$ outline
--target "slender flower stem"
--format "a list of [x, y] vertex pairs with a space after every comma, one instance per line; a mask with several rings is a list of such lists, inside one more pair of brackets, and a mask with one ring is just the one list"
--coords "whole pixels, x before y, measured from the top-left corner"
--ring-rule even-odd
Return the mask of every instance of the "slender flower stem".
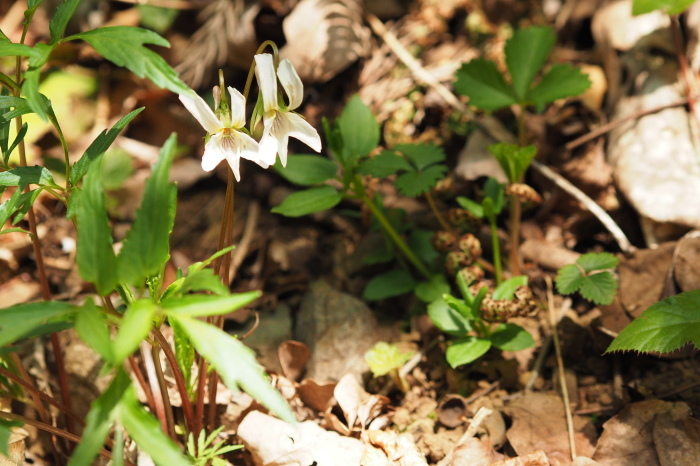
[[450, 233], [454, 236], [454, 232], [452, 228], [437, 208], [436, 204], [432, 195], [429, 191], [424, 194], [428, 203], [436, 218], [440, 224], [443, 229], [444, 230]]
[[129, 365], [131, 369], [146, 397], [149, 406], [152, 412], [157, 412], [156, 408], [156, 404], [154, 399], [153, 394], [134, 356], [132, 354], [128, 359]]
[[496, 284], [499, 285], [502, 281], [502, 269], [501, 260], [500, 243], [498, 237], [497, 225], [495, 215], [488, 216], [490, 226], [492, 245]]
[[158, 376], [156, 371], [152, 353], [147, 350], [145, 346], [141, 347], [144, 364], [148, 375], [154, 402], [156, 415], [160, 422], [162, 430], [165, 432], [170, 433], [169, 424], [164, 402], [164, 396], [167, 396], [167, 391], [164, 395], [162, 387], [159, 383]]
[[163, 401], [167, 424], [167, 431], [170, 437], [176, 442], [177, 437], [174, 425], [174, 421], [172, 408], [166, 382], [160, 362], [159, 352], [160, 346], [157, 342], [153, 342], [150, 353], [152, 358], [153, 367]]
[[426, 279], [430, 279], [430, 272], [423, 262], [417, 257], [397, 232], [385, 216], [372, 200], [368, 196], [360, 178], [356, 176], [353, 181], [353, 188], [356, 194], [364, 203], [380, 224], [384, 231], [402, 252], [409, 261]]
[[[256, 52], [256, 55], [261, 53], [268, 46], [273, 49], [273, 55], [276, 66], [278, 63], [279, 52], [275, 42], [270, 40], [266, 40], [259, 46]], [[245, 85], [243, 94], [247, 101], [252, 83], [252, 80], [255, 74], [254, 72], [256, 64], [255, 60], [253, 60], [247, 77]]]
[[520, 236], [519, 232], [520, 228], [521, 212], [521, 203], [514, 195], [510, 195], [510, 207], [509, 211], [510, 217], [510, 262], [511, 266], [510, 268], [513, 275], [521, 275], [520, 262], [520, 254], [519, 250], [520, 242]]
[[158, 342], [164, 353], [173, 373], [180, 396], [182, 400], [182, 407], [187, 428], [192, 429], [194, 424], [192, 408], [189, 397], [186, 383], [183, 374], [171, 349], [167, 341], [159, 329], [154, 328], [152, 333], [154, 337]]

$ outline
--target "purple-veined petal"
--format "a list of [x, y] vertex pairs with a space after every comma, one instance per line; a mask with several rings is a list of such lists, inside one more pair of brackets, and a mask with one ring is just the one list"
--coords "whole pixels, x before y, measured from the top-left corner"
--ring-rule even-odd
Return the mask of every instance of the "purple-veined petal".
[[208, 133], [215, 133], [220, 130], [223, 126], [207, 103], [200, 96], [193, 92], [188, 94], [180, 94], [179, 98], [185, 107], [195, 118]]
[[246, 99], [238, 90], [231, 87], [228, 87], [231, 100], [230, 111], [231, 109], [231, 127], [236, 129], [244, 127], [246, 122], [245, 112], [246, 110]]
[[284, 115], [288, 123], [289, 133], [288, 131], [289, 136], [297, 139], [303, 142], [317, 152], [321, 152], [322, 145], [320, 137], [315, 128], [299, 115], [295, 113], [289, 112]]
[[303, 97], [303, 84], [291, 62], [287, 59], [280, 62], [277, 72], [277, 75], [289, 99], [289, 110], [293, 110], [297, 108], [301, 105]]
[[219, 163], [225, 159], [226, 153], [221, 143], [222, 134], [214, 134], [209, 140], [205, 146], [205, 150], [202, 159], [202, 169], [208, 172], [213, 170]]
[[258, 54], [254, 56], [256, 63], [255, 72], [263, 99], [264, 107], [265, 112], [278, 109], [277, 92], [277, 79], [275, 72], [272, 54]]

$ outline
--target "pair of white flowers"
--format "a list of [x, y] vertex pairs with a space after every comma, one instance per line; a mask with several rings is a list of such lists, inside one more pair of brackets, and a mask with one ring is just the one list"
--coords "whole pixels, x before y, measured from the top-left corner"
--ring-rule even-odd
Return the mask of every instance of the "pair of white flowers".
[[[210, 135], [202, 160], [202, 168], [206, 171], [211, 171], [225, 159], [229, 164], [237, 180], [240, 181], [240, 158], [251, 160], [265, 169], [274, 164], [279, 153], [282, 165], [286, 167], [288, 138], [292, 137], [302, 141], [317, 152], [321, 151], [321, 140], [316, 130], [305, 120], [293, 111], [301, 105], [303, 94], [303, 85], [295, 69], [289, 60], [282, 60], [275, 71], [272, 54], [259, 54], [255, 56], [256, 66], [255, 71], [263, 101], [263, 134], [259, 143], [242, 130], [246, 124], [245, 111], [246, 104], [245, 97], [236, 89], [228, 87], [230, 98], [230, 114], [223, 113], [218, 117], [205, 101], [195, 93], [182, 94], [178, 97], [187, 109]], [[279, 97], [277, 83], [278, 78], [287, 96], [289, 104], [285, 105]]]

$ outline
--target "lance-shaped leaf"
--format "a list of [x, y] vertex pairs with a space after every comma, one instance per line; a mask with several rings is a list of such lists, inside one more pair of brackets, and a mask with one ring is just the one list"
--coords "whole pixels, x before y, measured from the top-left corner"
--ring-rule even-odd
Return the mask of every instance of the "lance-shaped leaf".
[[98, 160], [90, 169], [86, 175], [76, 212], [78, 234], [76, 259], [80, 276], [86, 281], [94, 283], [99, 294], [104, 296], [112, 292], [118, 282], [117, 267], [117, 261], [112, 246], [113, 240], [105, 206], [104, 192], [100, 182], [100, 164]]
[[336, 189], [330, 186], [322, 186], [296, 192], [286, 197], [282, 203], [271, 210], [274, 213], [278, 213], [290, 217], [297, 217], [329, 209], [341, 202], [342, 196]]
[[0, 309], [0, 347], [7, 345], [34, 332], [37, 332], [40, 328], [53, 322], [64, 321], [72, 317], [80, 308], [64, 302], [53, 301], [15, 305], [4, 309]]
[[196, 295], [190, 295], [171, 299], [161, 302], [162, 309], [169, 315], [177, 317], [194, 317], [211, 316], [225, 314], [235, 311], [257, 300], [262, 294], [258, 291], [253, 291], [226, 296]]
[[176, 202], [176, 185], [169, 182], [169, 173], [175, 151], [176, 135], [172, 134], [168, 139], [162, 149], [158, 160], [153, 167], [151, 175], [147, 181], [143, 199], [133, 224], [124, 241], [123, 247], [117, 259], [120, 281], [141, 287], [147, 278], [158, 273], [169, 257], [169, 238], [174, 222]]
[[142, 340], [146, 338], [153, 327], [152, 320], [157, 311], [156, 306], [150, 299], [143, 299], [134, 302], [128, 307], [120, 323], [118, 332], [112, 346], [112, 352], [114, 355], [115, 364], [120, 364], [137, 349]]
[[45, 187], [60, 188], [54, 181], [50, 171], [43, 167], [37, 166], [24, 166], [18, 168], [0, 173], [0, 186], [13, 186], [24, 187], [30, 184], [34, 184]]
[[81, 2], [81, 0], [64, 0], [57, 9], [49, 25], [50, 35], [50, 44], [55, 44], [62, 38], [68, 23], [74, 14]]

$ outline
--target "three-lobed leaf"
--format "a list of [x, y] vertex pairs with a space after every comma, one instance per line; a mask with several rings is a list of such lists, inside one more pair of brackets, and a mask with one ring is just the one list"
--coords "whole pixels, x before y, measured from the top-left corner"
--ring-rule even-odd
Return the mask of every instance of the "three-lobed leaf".
[[581, 266], [586, 273], [602, 270], [613, 269], [619, 264], [619, 258], [618, 258], [612, 254], [603, 252], [605, 253], [589, 253], [581, 255], [577, 260], [577, 264]]
[[400, 171], [409, 171], [413, 169], [410, 163], [405, 158], [385, 149], [379, 154], [364, 161], [357, 167], [357, 173], [373, 176], [379, 178], [383, 178], [397, 173]]
[[607, 305], [612, 303], [617, 289], [617, 281], [615, 277], [609, 270], [615, 267], [620, 260], [613, 255], [608, 253], [589, 253], [580, 256], [575, 263], [561, 268], [557, 273], [556, 282], [558, 291], [563, 294], [568, 294], [578, 291], [585, 298], [597, 304]]
[[700, 348], [700, 290], [694, 290], [669, 297], [652, 305], [620, 332], [605, 352], [622, 351], [658, 352], [665, 353], [674, 351], [691, 342], [696, 348]]
[[402, 174], [396, 179], [395, 186], [400, 193], [409, 197], [415, 197], [428, 192], [436, 186], [438, 180], [443, 178], [448, 170], [445, 165], [440, 164], [429, 167], [419, 172], [415, 171], [407, 172]]
[[511, 38], [506, 42], [504, 50], [506, 63], [511, 79], [512, 87], [516, 97], [520, 101], [524, 101], [535, 77], [543, 66], [556, 40], [556, 36], [550, 27], [533, 26], [517, 30]]
[[410, 352], [402, 352], [396, 344], [391, 344], [382, 341], [377, 343], [374, 347], [366, 352], [364, 356], [374, 377], [379, 377], [399, 368], [409, 360], [414, 355]]
[[480, 58], [472, 60], [461, 67], [456, 74], [457, 79], [454, 85], [455, 90], [462, 95], [469, 97], [469, 104], [487, 110], [494, 110], [518, 103], [513, 91], [499, 70], [494, 62]]
[[334, 188], [330, 186], [322, 186], [296, 192], [287, 196], [281, 204], [270, 210], [274, 213], [278, 213], [290, 217], [297, 217], [305, 215], [330, 209], [337, 205], [342, 199], [342, 195]]
[[496, 159], [506, 175], [510, 183], [519, 183], [537, 152], [535, 146], [530, 145], [525, 147], [521, 147], [515, 144], [503, 143], [499, 143], [488, 146], [488, 150]]

